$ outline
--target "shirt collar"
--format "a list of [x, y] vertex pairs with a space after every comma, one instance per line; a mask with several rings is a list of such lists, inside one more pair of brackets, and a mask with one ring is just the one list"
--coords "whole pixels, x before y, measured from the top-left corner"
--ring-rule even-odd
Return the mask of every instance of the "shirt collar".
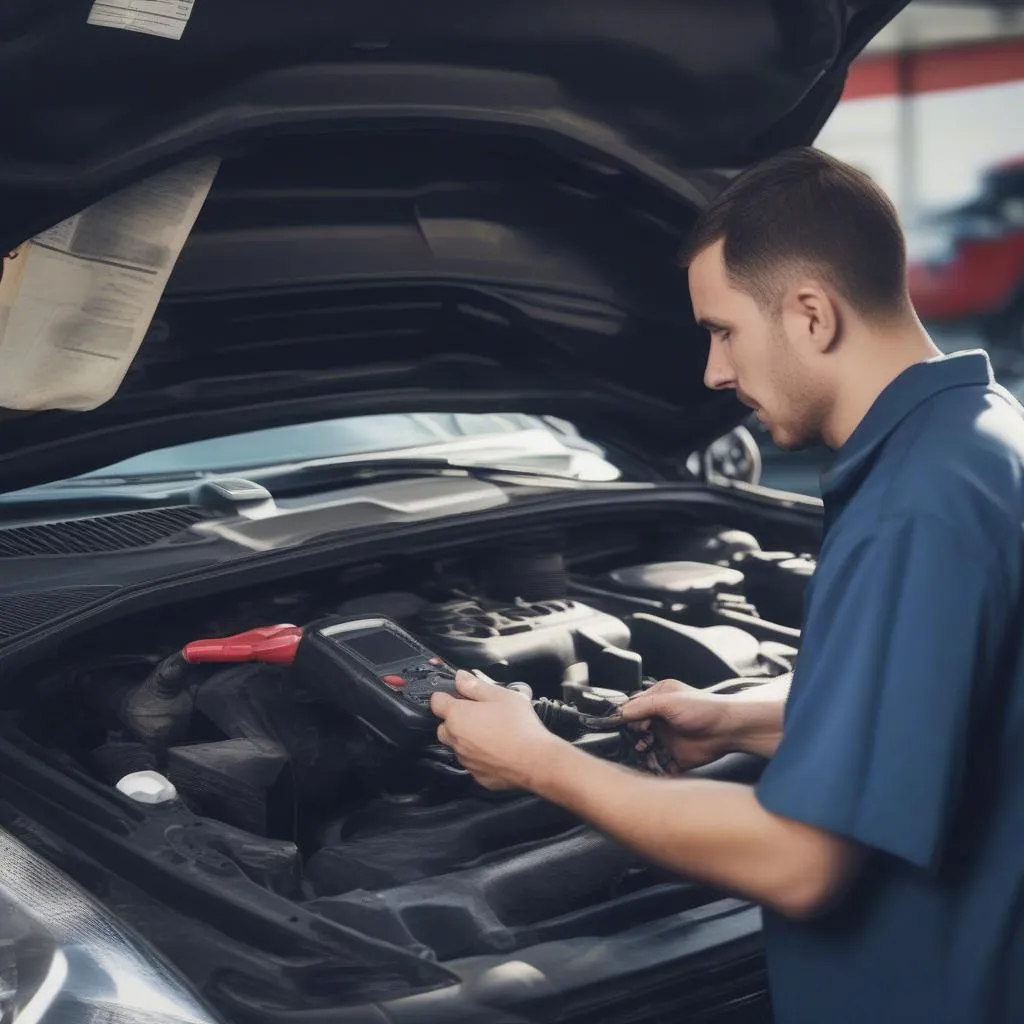
[[901, 373], [884, 389], [845, 443], [837, 450], [834, 462], [821, 478], [821, 490], [823, 498], [849, 490], [861, 476], [873, 454], [892, 433], [903, 419], [922, 403], [942, 391], [966, 385], [986, 386], [995, 383], [988, 355], [982, 350], [969, 350], [941, 356], [912, 365]]

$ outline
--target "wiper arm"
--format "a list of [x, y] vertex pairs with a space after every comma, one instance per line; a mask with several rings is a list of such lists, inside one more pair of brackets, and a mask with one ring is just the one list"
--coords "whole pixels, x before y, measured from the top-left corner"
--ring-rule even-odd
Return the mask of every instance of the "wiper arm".
[[202, 471], [187, 471], [124, 475], [106, 475], [84, 476], [56, 482], [47, 486], [47, 490], [89, 490], [101, 488], [113, 488], [146, 485], [179, 484], [202, 480], [213, 475], [227, 476], [227, 473], [213, 474]]
[[440, 458], [406, 458], [396, 457], [341, 461], [323, 460], [240, 472], [236, 475], [263, 485], [274, 494], [294, 490], [320, 489], [365, 479], [378, 479], [389, 476], [404, 478], [419, 476], [467, 476], [483, 480], [508, 480], [540, 487], [576, 486], [581, 483], [576, 477], [556, 472], [508, 465], [479, 465]]
[[[398, 457], [339, 462], [327, 461], [271, 466], [256, 470], [171, 474], [154, 474], [135, 477], [96, 477], [89, 480], [66, 481], [31, 494], [0, 495], [0, 508], [6, 515], [15, 510], [36, 509], [51, 512], [58, 507], [91, 514], [161, 507], [169, 502], [189, 502], [191, 490], [199, 481], [235, 477], [262, 484], [276, 496], [322, 491], [349, 484], [386, 478], [407, 479], [418, 477], [456, 476], [542, 488], [582, 489], [589, 485], [574, 477], [549, 471], [487, 465], [464, 464], [440, 458], [404, 458]], [[133, 485], [167, 487], [167, 493], [147, 496], [132, 490]]]

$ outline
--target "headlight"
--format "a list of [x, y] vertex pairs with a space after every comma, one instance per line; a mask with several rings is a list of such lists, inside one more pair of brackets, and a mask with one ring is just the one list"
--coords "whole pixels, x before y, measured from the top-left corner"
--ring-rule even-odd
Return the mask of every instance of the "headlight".
[[0, 830], [0, 1023], [5, 1024], [129, 1024], [214, 1024], [214, 1018], [172, 971], [72, 881], [8, 833]]

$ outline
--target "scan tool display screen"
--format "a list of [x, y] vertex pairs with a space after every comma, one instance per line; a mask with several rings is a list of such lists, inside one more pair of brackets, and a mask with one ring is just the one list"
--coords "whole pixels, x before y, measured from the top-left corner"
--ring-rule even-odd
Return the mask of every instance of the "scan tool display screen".
[[382, 629], [360, 635], [344, 637], [344, 643], [359, 656], [376, 665], [386, 665], [405, 660], [420, 654], [418, 650], [390, 630]]

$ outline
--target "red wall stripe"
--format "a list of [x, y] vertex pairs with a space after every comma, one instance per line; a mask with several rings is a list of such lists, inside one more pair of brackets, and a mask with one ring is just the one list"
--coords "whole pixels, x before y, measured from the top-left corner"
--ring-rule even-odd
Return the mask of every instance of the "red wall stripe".
[[858, 99], [890, 95], [899, 91], [899, 79], [896, 59], [888, 55], [881, 56], [862, 57], [851, 66], [842, 97], [843, 100]]
[[[851, 67], [842, 99], [847, 100], [892, 95], [900, 91], [901, 73], [905, 76], [908, 92], [914, 94], [995, 84], [1024, 79], [1024, 39], [1014, 39], [911, 52], [902, 56], [890, 53], [862, 57]], [[907, 61], [901, 70], [900, 60]]]

